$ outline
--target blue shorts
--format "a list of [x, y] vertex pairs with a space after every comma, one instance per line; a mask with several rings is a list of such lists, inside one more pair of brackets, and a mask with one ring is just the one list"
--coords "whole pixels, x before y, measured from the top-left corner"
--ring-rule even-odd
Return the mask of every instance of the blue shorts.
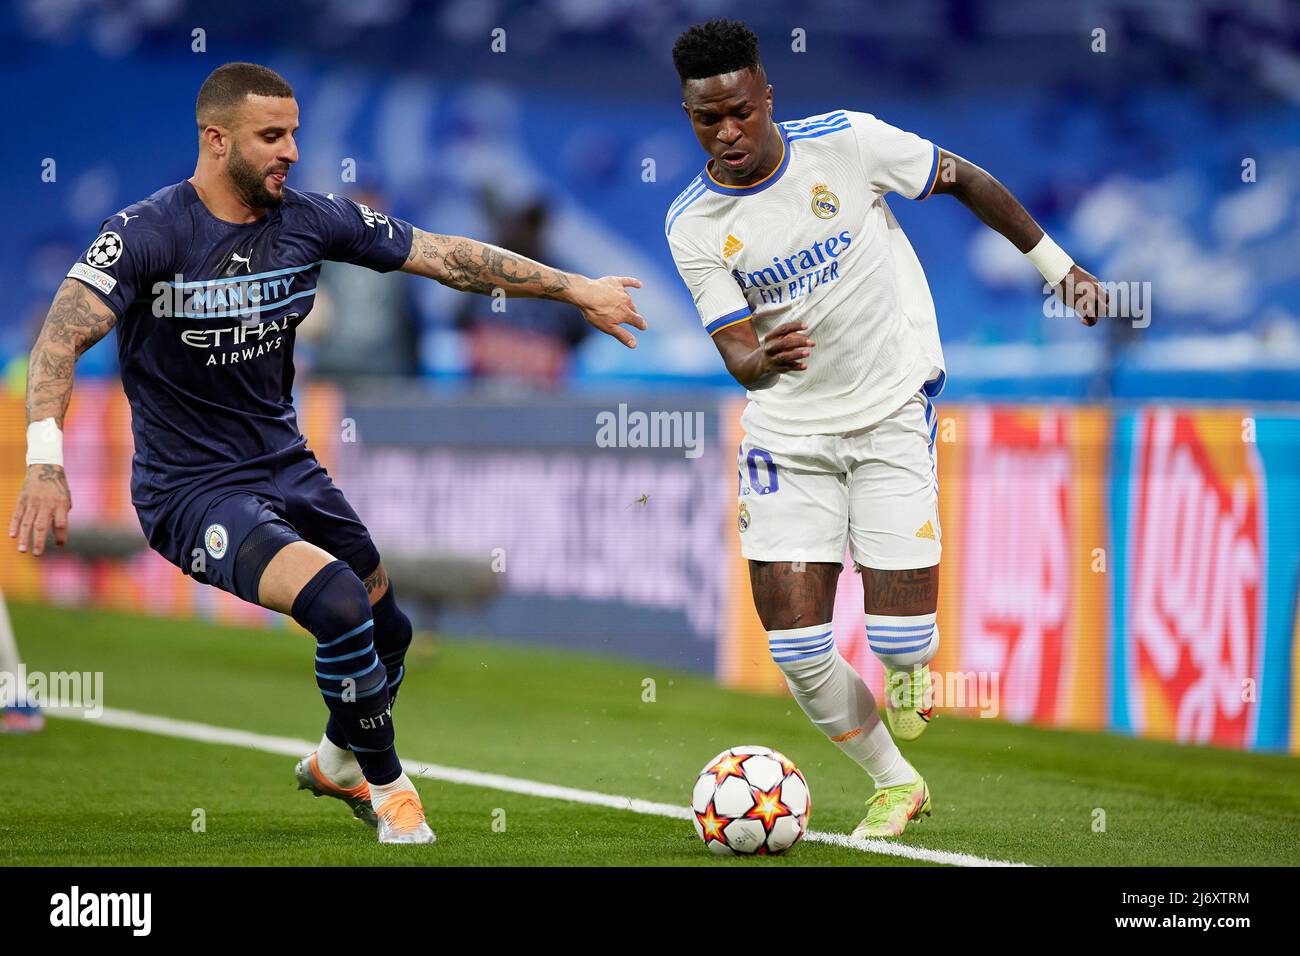
[[277, 552], [294, 540], [306, 540], [347, 563], [363, 579], [378, 567], [379, 555], [366, 528], [309, 447], [302, 443], [268, 463], [236, 471], [183, 496], [179, 504], [154, 510], [136, 509], [151, 546], [196, 581], [217, 587], [256, 604], [261, 573]]

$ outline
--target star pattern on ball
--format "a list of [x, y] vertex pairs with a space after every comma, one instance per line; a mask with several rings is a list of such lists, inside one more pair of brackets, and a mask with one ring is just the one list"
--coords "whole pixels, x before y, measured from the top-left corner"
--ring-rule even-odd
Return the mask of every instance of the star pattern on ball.
[[696, 817], [702, 829], [706, 845], [711, 841], [719, 842], [725, 845], [729, 845], [723, 829], [729, 821], [726, 817], [717, 817], [712, 799], [703, 814], [696, 812]]
[[779, 763], [782, 768], [784, 775], [788, 776], [793, 773], [798, 772], [795, 764], [779, 751], [772, 751], [770, 756]]
[[729, 751], [716, 762], [704, 772], [715, 773], [715, 786], [720, 784], [728, 777], [733, 776], [744, 779], [743, 769], [740, 767], [747, 755], [738, 755]]
[[[690, 811], [693, 828], [709, 851], [717, 855], [775, 856], [786, 852], [806, 835], [811, 804], [806, 780], [793, 762], [778, 751], [765, 747], [746, 746], [727, 748], [711, 760], [699, 773], [692, 791]], [[750, 820], [758, 821], [762, 829], [755, 827]]]
[[748, 818], [758, 819], [764, 824], [765, 832], [770, 833], [777, 819], [791, 814], [791, 810], [780, 800], [780, 782], [770, 790], [765, 791], [753, 786], [754, 806], [744, 815]]

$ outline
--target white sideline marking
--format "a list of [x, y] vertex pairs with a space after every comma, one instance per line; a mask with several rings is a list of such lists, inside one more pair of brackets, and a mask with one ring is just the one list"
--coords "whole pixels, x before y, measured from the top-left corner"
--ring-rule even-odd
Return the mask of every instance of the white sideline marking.
[[[689, 821], [693, 814], [688, 807], [578, 789], [507, 776], [404, 759], [403, 768], [409, 775], [446, 782]], [[316, 742], [262, 734], [106, 707], [100, 717], [85, 722], [139, 731], [169, 737], [244, 748], [295, 757], [309, 753], [317, 746]], [[843, 834], [809, 831], [804, 840], [870, 853], [899, 857], [932, 863], [972, 867], [1002, 867], [1027, 865], [1005, 860], [993, 860], [962, 853], [929, 849], [877, 839], [854, 840]], [[45, 711], [49, 717], [81, 718], [81, 711], [52, 708]]]

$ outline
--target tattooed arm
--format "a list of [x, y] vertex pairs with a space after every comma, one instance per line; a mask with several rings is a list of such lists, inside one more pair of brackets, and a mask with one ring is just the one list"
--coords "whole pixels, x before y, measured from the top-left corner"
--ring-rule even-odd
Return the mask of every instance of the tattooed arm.
[[500, 288], [504, 295], [558, 300], [576, 306], [592, 326], [634, 349], [636, 338], [620, 325], [627, 324], [642, 330], [648, 328], [625, 289], [642, 287], [636, 278], [608, 276], [598, 279], [559, 270], [495, 246], [464, 237], [435, 234], [416, 228], [413, 233], [411, 249], [402, 271], [433, 279], [451, 288], [486, 295]]
[[[52, 417], [61, 429], [73, 389], [74, 365], [80, 356], [109, 332], [116, 322], [116, 315], [79, 280], [68, 278], [61, 284], [30, 355], [26, 399], [28, 424]], [[9, 537], [18, 537], [18, 551], [25, 552], [30, 542], [34, 556], [43, 554], [47, 533], [53, 526], [56, 545], [62, 546], [67, 542], [68, 514], [72, 505], [64, 468], [51, 464], [33, 464], [28, 467], [9, 529]]]
[[[933, 193], [947, 193], [958, 199], [985, 224], [1008, 239], [1022, 253], [1030, 252], [1043, 236], [1044, 232], [1010, 191], [983, 169], [952, 153], [940, 151], [940, 171], [933, 189]], [[1075, 310], [1086, 325], [1094, 325], [1099, 315], [1107, 313], [1107, 294], [1096, 278], [1075, 264], [1063, 281], [1055, 287], [1055, 293], [1068, 305]]]

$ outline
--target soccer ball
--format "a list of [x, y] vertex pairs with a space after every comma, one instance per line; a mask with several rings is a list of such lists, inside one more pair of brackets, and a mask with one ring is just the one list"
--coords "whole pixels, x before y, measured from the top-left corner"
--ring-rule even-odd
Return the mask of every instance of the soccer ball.
[[740, 746], [724, 750], [704, 766], [696, 780], [691, 800], [695, 830], [710, 851], [718, 855], [772, 855], [782, 853], [798, 842], [806, 834], [811, 805], [810, 793], [804, 777], [793, 763], [781, 753], [762, 746]]

